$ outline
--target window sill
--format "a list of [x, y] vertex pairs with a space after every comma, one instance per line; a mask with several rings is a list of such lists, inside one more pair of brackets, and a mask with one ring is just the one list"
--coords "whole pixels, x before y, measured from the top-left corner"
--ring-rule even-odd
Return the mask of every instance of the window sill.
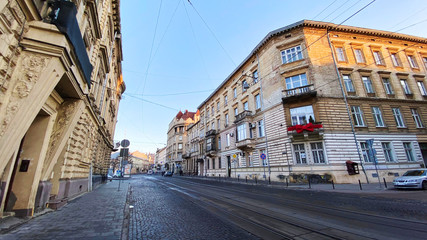
[[390, 98], [395, 98], [395, 94], [394, 93], [392, 94], [387, 94], [387, 97]]
[[356, 96], [357, 95], [356, 92], [348, 92], [346, 93], [350, 96]]
[[367, 96], [370, 97], [375, 97], [377, 95], [374, 93], [367, 93]]

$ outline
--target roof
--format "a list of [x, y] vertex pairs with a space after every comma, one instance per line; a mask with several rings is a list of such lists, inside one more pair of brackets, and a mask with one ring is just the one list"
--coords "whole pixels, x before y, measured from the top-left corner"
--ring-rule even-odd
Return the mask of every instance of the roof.
[[129, 154], [131, 155], [138, 158], [143, 159], [148, 159], [147, 155], [144, 153], [142, 153], [138, 151], [135, 151]]
[[177, 121], [178, 120], [180, 119], [187, 120], [189, 118], [191, 118], [193, 121], [194, 119], [195, 114], [196, 116], [196, 112], [190, 112], [187, 110], [186, 109], [184, 113], [183, 114], [180, 110], [176, 116]]
[[294, 29], [302, 27], [310, 27], [327, 29], [333, 31], [349, 32], [374, 36], [381, 37], [392, 38], [402, 40], [412, 41], [424, 43], [427, 43], [427, 39], [425, 38], [419, 37], [403, 34], [379, 30], [349, 26], [344, 25], [340, 25], [332, 23], [308, 20], [302, 20], [286, 26], [275, 30], [268, 33], [256, 46], [250, 53], [235, 69], [201, 104], [197, 108], [199, 109], [211, 99], [230, 79], [245, 63], [259, 51], [261, 47], [265, 45], [270, 39], [276, 36], [281, 35]]

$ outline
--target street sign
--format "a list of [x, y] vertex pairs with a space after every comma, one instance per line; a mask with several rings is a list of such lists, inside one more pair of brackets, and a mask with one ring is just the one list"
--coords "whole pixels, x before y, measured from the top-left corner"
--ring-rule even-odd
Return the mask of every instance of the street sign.
[[260, 153], [260, 158], [263, 160], [267, 159], [266, 158], [266, 154], [262, 153], [261, 155]]
[[233, 159], [237, 158], [237, 156], [238, 155], [234, 154], [232, 156]]
[[129, 147], [130, 143], [130, 141], [126, 139], [122, 140], [120, 144], [121, 146], [127, 148], [125, 147]]

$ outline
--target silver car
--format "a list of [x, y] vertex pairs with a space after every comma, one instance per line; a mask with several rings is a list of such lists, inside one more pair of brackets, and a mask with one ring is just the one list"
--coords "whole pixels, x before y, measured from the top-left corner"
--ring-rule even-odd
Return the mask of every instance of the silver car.
[[400, 177], [394, 178], [393, 183], [395, 188], [414, 188], [427, 190], [427, 168], [421, 168], [423, 169], [418, 169], [410, 170], [406, 172]]

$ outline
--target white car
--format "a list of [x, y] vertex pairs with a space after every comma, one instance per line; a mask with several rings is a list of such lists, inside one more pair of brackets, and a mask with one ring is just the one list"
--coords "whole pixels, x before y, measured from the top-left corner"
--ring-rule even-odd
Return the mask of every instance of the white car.
[[393, 183], [395, 188], [415, 188], [427, 190], [427, 168], [421, 168], [423, 169], [419, 169], [409, 170], [406, 172], [400, 177], [394, 178]]

